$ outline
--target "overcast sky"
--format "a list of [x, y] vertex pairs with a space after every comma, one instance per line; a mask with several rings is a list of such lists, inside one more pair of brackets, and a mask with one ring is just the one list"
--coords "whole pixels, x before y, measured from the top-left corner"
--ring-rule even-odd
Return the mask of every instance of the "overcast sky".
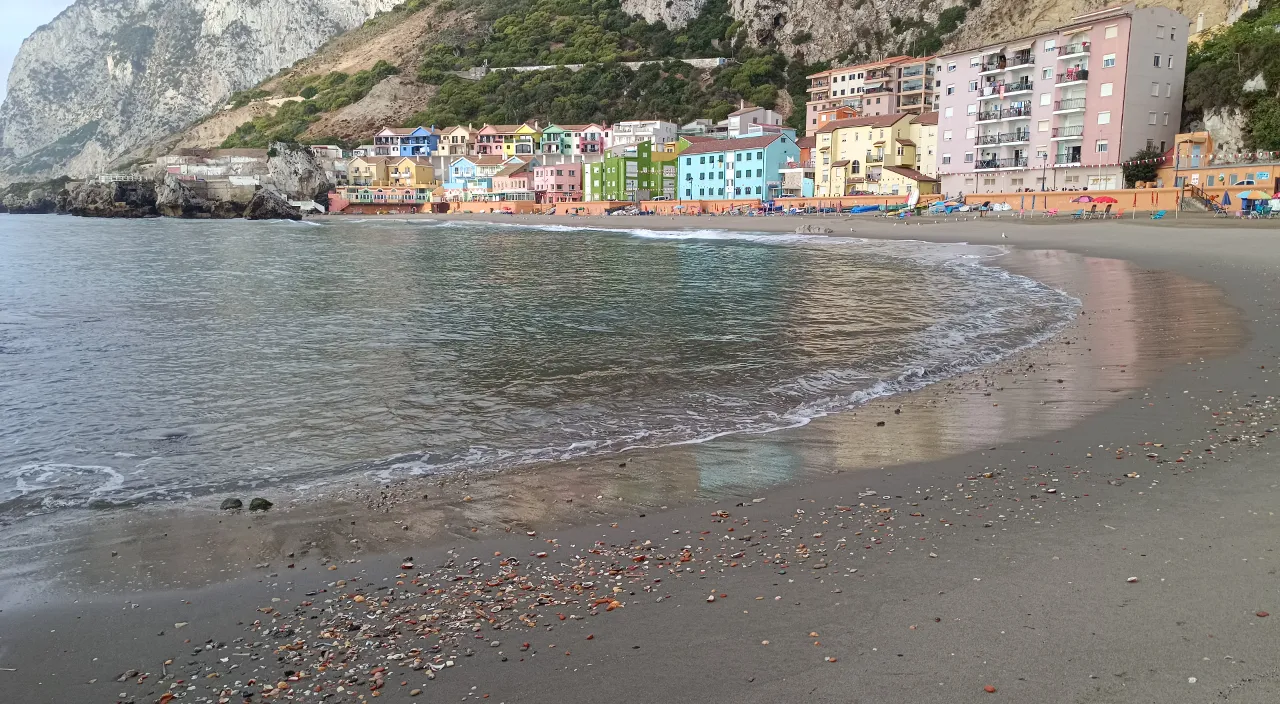
[[22, 41], [37, 28], [51, 20], [74, 0], [0, 0], [0, 79], [0, 98], [4, 95], [7, 89], [8, 75], [14, 58]]

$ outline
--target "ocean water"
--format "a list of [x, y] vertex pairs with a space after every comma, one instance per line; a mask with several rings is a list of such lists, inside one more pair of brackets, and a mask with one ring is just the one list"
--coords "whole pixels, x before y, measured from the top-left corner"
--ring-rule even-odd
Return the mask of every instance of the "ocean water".
[[972, 369], [1051, 336], [1073, 316], [1078, 303], [1064, 293], [998, 268], [1000, 248], [713, 231], [683, 232], [621, 229], [350, 219], [321, 223], [120, 221], [0, 215], [0, 520], [113, 504], [171, 501], [268, 486], [305, 490], [343, 485], [353, 479], [486, 471], [643, 447], [705, 441], [725, 434], [771, 432]]

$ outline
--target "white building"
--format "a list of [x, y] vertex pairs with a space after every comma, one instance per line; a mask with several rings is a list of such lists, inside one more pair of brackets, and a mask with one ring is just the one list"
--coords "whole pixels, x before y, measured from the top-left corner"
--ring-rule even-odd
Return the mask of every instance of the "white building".
[[744, 106], [728, 116], [727, 134], [728, 138], [736, 138], [749, 134], [751, 125], [769, 125], [778, 126], [782, 125], [783, 119], [778, 113], [768, 109], [752, 106]]
[[614, 125], [609, 136], [609, 148], [648, 141], [655, 145], [674, 143], [678, 140], [678, 126], [674, 123], [657, 120], [620, 121]]

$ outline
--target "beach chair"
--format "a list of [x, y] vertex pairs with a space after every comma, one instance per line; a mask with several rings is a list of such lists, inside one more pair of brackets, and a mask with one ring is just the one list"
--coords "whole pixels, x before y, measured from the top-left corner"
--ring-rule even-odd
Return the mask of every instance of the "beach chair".
[[1106, 204], [1104, 211], [1097, 216], [1103, 218], [1101, 219], [1106, 219], [1110, 217], [1112, 208], [1112, 204]]
[[1044, 211], [1044, 217], [1048, 218], [1052, 217], [1056, 217], [1058, 214], [1058, 209], [1051, 209]]
[[1163, 219], [1167, 211], [1161, 210], [1152, 214], [1151, 217], [1152, 220], [1158, 220]]
[[1088, 212], [1084, 214], [1084, 219], [1091, 219], [1097, 215], [1097, 204], [1094, 204]]
[[1123, 218], [1124, 213], [1124, 209], [1120, 209], [1112, 218], [1119, 219]]
[[1083, 219], [1085, 211], [1082, 208], [1071, 215], [1072, 219]]

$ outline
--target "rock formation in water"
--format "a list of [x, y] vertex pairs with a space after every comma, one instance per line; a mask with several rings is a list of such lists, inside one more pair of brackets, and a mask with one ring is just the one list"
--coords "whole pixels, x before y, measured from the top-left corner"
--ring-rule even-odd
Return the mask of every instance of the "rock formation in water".
[[256, 192], [245, 208], [244, 217], [249, 220], [268, 220], [277, 219], [300, 220], [301, 214], [299, 209], [289, 204], [284, 195], [272, 187], [265, 187]]
[[278, 71], [310, 55], [330, 38], [397, 4], [400, 0], [164, 0], [79, 0], [25, 40], [14, 62], [0, 114], [0, 169], [8, 180], [35, 180], [50, 173], [83, 176], [103, 171], [114, 158], [145, 142], [153, 141], [204, 116], [225, 103], [233, 91], [249, 88]]
[[286, 196], [295, 200], [312, 200], [318, 196], [327, 194], [333, 187], [322, 165], [314, 153], [307, 149], [280, 143], [273, 143], [269, 152], [267, 163], [269, 178], [278, 190]]
[[28, 192], [24, 195], [12, 194], [4, 196], [3, 203], [5, 212], [12, 214], [49, 214], [57, 211], [57, 203], [54, 196], [41, 189], [36, 189]]
[[85, 182], [68, 185], [65, 202], [60, 204], [59, 211], [82, 217], [110, 217], [129, 218], [154, 217], [158, 215], [156, 207], [156, 184], [151, 181], [124, 181], [120, 182]]
[[243, 216], [245, 204], [229, 200], [207, 199], [199, 195], [187, 184], [172, 174], [165, 174], [156, 181], [155, 208], [161, 216], [180, 218], [212, 218], [216, 219], [237, 218]]

